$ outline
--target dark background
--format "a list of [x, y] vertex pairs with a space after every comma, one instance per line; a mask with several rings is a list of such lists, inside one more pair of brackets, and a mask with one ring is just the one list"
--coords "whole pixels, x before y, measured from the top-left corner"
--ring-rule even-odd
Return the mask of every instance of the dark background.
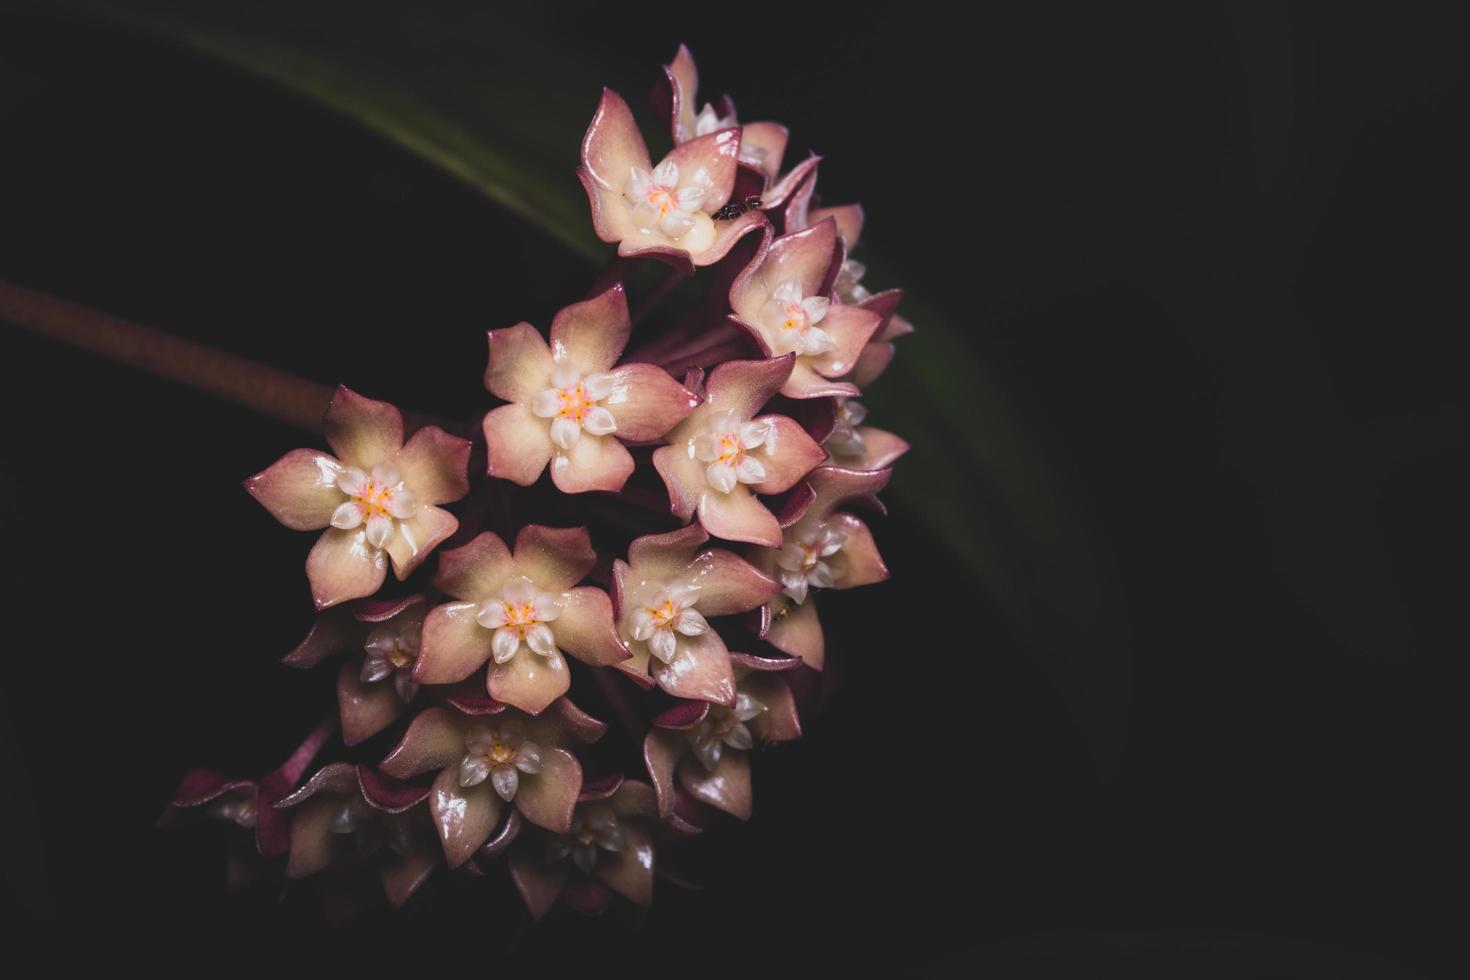
[[[922, 973], [980, 963], [1001, 975], [1464, 975], [1467, 688], [1463, 621], [1470, 459], [1463, 357], [1470, 73], [1460, 24], [1431, 11], [1325, 5], [1065, 5], [933, 18], [907, 7], [886, 19], [725, 6], [709, 24], [679, 7], [586, 17], [556, 8], [538, 21], [637, 102], [680, 39], [693, 45], [708, 94], [735, 91], [745, 119], [778, 117], [826, 157], [821, 186], [830, 201], [862, 200], [873, 245], [903, 258], [903, 285], [958, 327], [1011, 396], [1087, 528], [1107, 627], [1069, 655], [1104, 662], [1103, 725], [1078, 720], [1059, 661], [1043, 658], [906, 505], [874, 526], [895, 581], [823, 604], [841, 676], [835, 699], [800, 743], [760, 760], [753, 823], [720, 825], [700, 893], [664, 888], [647, 921], [623, 911], [589, 924], [563, 909], [533, 932], [503, 883], [451, 887], [353, 927], [323, 927], [308, 896], [222, 888], [223, 835], [150, 829], [180, 772], [193, 764], [247, 772], [275, 763], [310, 724], [332, 681], [277, 665], [309, 620], [299, 567], [307, 539], [280, 529], [235, 485], [304, 439], [289, 428], [7, 328], [1, 332], [8, 631], [2, 696], [6, 879], [20, 915], [105, 941], [145, 942], [143, 958], [316, 944], [323, 956], [491, 957], [547, 966], [599, 956], [655, 972], [910, 962]], [[585, 263], [430, 166], [304, 98], [180, 49], [20, 3], [0, 6], [0, 276], [413, 407], [464, 418], [482, 410], [483, 329], [548, 314], [586, 289]], [[946, 611], [920, 627], [883, 618], [879, 605], [941, 598]], [[352, 17], [325, 4], [321, 32], [351, 35]], [[524, 80], [528, 112], [557, 73]], [[578, 123], [565, 150], [568, 194], [573, 185]], [[426, 4], [425, 23], [462, 12]]]

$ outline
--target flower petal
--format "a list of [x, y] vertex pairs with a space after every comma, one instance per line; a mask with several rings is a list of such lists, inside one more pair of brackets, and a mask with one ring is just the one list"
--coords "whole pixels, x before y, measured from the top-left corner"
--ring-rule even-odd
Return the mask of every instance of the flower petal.
[[889, 466], [911, 448], [907, 441], [892, 433], [883, 430], [865, 426], [858, 430], [863, 439], [863, 451], [858, 457], [839, 457], [835, 461], [848, 468], [864, 470], [876, 470]]
[[541, 920], [555, 903], [564, 888], [568, 872], [566, 865], [561, 863], [553, 865], [542, 860], [540, 847], [523, 844], [512, 849], [507, 859], [512, 879], [534, 920]]
[[488, 693], [497, 700], [513, 706], [533, 715], [538, 714], [568, 690], [570, 685], [570, 673], [564, 658], [558, 653], [545, 657], [523, 650], [504, 663], [492, 664], [487, 677]]
[[670, 581], [676, 576], [683, 576], [709, 538], [708, 533], [697, 525], [691, 525], [662, 534], [640, 536], [630, 544], [628, 553], [630, 565], [635, 575], [641, 579]]
[[795, 740], [801, 736], [801, 730], [795, 701], [788, 682], [778, 673], [763, 673], [745, 677], [741, 682], [743, 692], [748, 693], [766, 708], [750, 720], [749, 724], [761, 741], [767, 743]]
[[479, 624], [476, 618], [478, 607], [474, 602], [452, 602], [433, 608], [425, 619], [421, 642], [421, 650], [413, 669], [414, 680], [420, 683], [433, 684], [455, 683], [468, 677], [490, 658], [493, 633]]
[[584, 433], [569, 450], [557, 452], [552, 459], [552, 481], [564, 493], [577, 493], [593, 491], [619, 492], [635, 468], [635, 462], [626, 448], [614, 436], [600, 437]]
[[829, 526], [842, 532], [846, 537], [842, 550], [832, 559], [836, 565], [836, 575], [835, 588], [845, 589], [882, 582], [888, 579], [889, 572], [878, 551], [870, 530], [863, 521], [848, 513], [838, 513], [829, 518]]
[[615, 852], [603, 851], [599, 854], [595, 871], [596, 876], [625, 898], [644, 906], [652, 905], [653, 895], [655, 850], [652, 835], [643, 827], [626, 823], [620, 827], [624, 840], [624, 848]]
[[814, 598], [809, 596], [806, 602], [793, 606], [788, 605], [785, 615], [773, 616], [766, 640], [777, 649], [791, 656], [798, 657], [808, 666], [816, 670], [821, 670], [824, 663], [824, 637]]
[[684, 445], [670, 445], [655, 450], [652, 457], [655, 468], [664, 482], [669, 494], [671, 512], [682, 520], [688, 521], [693, 515], [706, 486], [704, 465], [691, 457]]
[[758, 608], [780, 592], [780, 583], [761, 572], [748, 562], [731, 552], [721, 549], [712, 549], [699, 556], [689, 581], [699, 586], [696, 608], [705, 616], [733, 615]]
[[802, 297], [824, 297], [829, 290], [840, 260], [841, 250], [835, 222], [825, 221], [812, 227], [775, 238], [763, 256], [740, 274], [731, 285], [729, 297], [731, 307], [738, 316], [751, 323], [759, 323], [761, 307], [786, 283], [795, 282]]
[[391, 459], [403, 445], [403, 422], [401, 412], [389, 403], [366, 398], [340, 385], [327, 408], [323, 421], [324, 438], [344, 463], [366, 469]]
[[628, 341], [631, 325], [625, 290], [621, 282], [594, 297], [562, 308], [554, 317], [550, 332], [552, 354], [558, 364], [570, 363], [583, 375], [605, 372], [613, 367]]
[[401, 715], [405, 707], [393, 684], [385, 682], [365, 683], [359, 679], [359, 665], [354, 661], [347, 661], [342, 665], [338, 675], [337, 694], [343, 740], [349, 746], [358, 744], [386, 728]]
[[460, 866], [488, 839], [499, 819], [503, 806], [488, 781], [471, 787], [460, 787], [457, 768], [446, 769], [435, 779], [429, 798], [430, 812], [443, 847], [446, 861], [451, 868]]
[[829, 378], [837, 378], [853, 370], [863, 349], [880, 325], [881, 317], [877, 314], [859, 307], [842, 304], [832, 304], [821, 322], [821, 329], [827, 333], [833, 342], [833, 346], [825, 352], [808, 358], [809, 363], [820, 374]]
[[379, 873], [385, 895], [394, 910], [401, 908], [439, 865], [437, 853], [426, 846], [418, 846], [403, 854], [390, 852], [379, 860]]
[[447, 769], [457, 777], [459, 764], [465, 752], [465, 727], [459, 715], [443, 707], [433, 707], [423, 711], [414, 718], [398, 744], [381, 763], [378, 768], [388, 775], [401, 779], [437, 769]]
[[631, 169], [652, 170], [646, 146], [627, 103], [615, 91], [604, 89], [599, 105], [583, 139], [579, 175], [589, 195], [596, 232], [603, 241], [617, 241], [622, 237], [620, 225], [615, 219], [618, 212], [623, 211], [622, 189]]
[[862, 205], [856, 203], [831, 207], [813, 209], [809, 212], [808, 221], [810, 225], [817, 225], [829, 218], [835, 221], [838, 234], [848, 252], [855, 248], [859, 241], [865, 217]]
[[522, 778], [515, 799], [516, 808], [530, 822], [557, 833], [565, 833], [569, 830], [573, 811], [582, 783], [582, 769], [574, 756], [563, 748], [542, 750], [542, 772]]
[[700, 524], [713, 536], [732, 541], [747, 542], [773, 548], [780, 546], [782, 538], [780, 526], [775, 517], [742, 483], [725, 494], [712, 491], [700, 494], [698, 509]]
[[529, 404], [538, 392], [548, 387], [553, 365], [550, 349], [538, 330], [529, 323], [522, 322], [510, 327], [487, 331], [489, 356], [484, 378], [485, 387], [493, 394], [509, 402]]
[[853, 367], [853, 383], [861, 389], [866, 389], [883, 374], [895, 355], [896, 349], [894, 343], [869, 342], [862, 349]]
[[778, 174], [781, 161], [784, 156], [789, 136], [787, 128], [774, 122], [753, 122], [742, 125], [742, 150], [757, 156], [760, 162], [758, 168], [769, 181], [774, 181]]
[[533, 524], [524, 526], [517, 536], [514, 548], [514, 564], [516, 572], [527, 577], [540, 589], [553, 593], [565, 592], [580, 581], [595, 565], [597, 559], [585, 527], [553, 528]]
[[428, 556], [434, 548], [454, 534], [458, 527], [458, 520], [447, 511], [435, 506], [419, 506], [413, 517], [399, 523], [396, 533], [388, 541], [386, 549], [391, 558], [396, 576], [401, 581], [407, 578]]
[[343, 798], [332, 793], [310, 798], [292, 810], [290, 825], [290, 851], [285, 873], [288, 878], [302, 878], [319, 872], [330, 864], [334, 853], [334, 836], [331, 825], [344, 804]]
[[283, 660], [284, 664], [303, 669], [313, 667], [326, 658], [352, 649], [362, 641], [362, 629], [355, 621], [351, 610], [346, 607], [339, 607], [330, 610], [316, 618], [305, 637]]
[[680, 783], [694, 798], [743, 820], [748, 820], [752, 811], [752, 789], [749, 758], [745, 752], [726, 750], [711, 771], [687, 759], [678, 766], [677, 773]]
[[786, 416], [768, 415], [758, 419], [769, 424], [770, 429], [764, 445], [764, 453], [758, 455], [765, 463], [765, 479], [753, 485], [752, 489], [760, 493], [769, 494], [781, 493], [789, 489], [815, 468], [827, 459], [827, 452], [813, 440], [799, 424]]
[[431, 425], [418, 430], [399, 451], [394, 460], [404, 482], [420, 505], [436, 505], [456, 501], [464, 497], [469, 491], [467, 467], [471, 448], [470, 441], [449, 434], [439, 427]]
[[386, 576], [388, 562], [386, 553], [368, 546], [365, 529], [346, 530], [327, 528], [307, 556], [306, 569], [315, 604], [318, 611], [348, 600], [370, 596], [380, 588]]
[[344, 501], [344, 495], [337, 485], [337, 478], [342, 468], [340, 462], [330, 455], [310, 449], [298, 449], [287, 453], [271, 466], [247, 479], [244, 484], [246, 490], [265, 507], [280, 523], [293, 530], [314, 530], [328, 527], [335, 509]]
[[802, 358], [794, 366], [788, 380], [780, 389], [780, 393], [788, 398], [803, 399], [835, 397], [858, 397], [862, 393], [856, 386], [848, 382], [830, 380], [817, 372], [812, 365], [812, 358]]
[[506, 479], [524, 487], [534, 484], [550, 461], [556, 448], [551, 439], [547, 423], [536, 417], [529, 405], [514, 403], [494, 409], [485, 416], [482, 424], [487, 446], [487, 471], [490, 476]]
[[701, 700], [727, 705], [733, 704], [736, 692], [731, 665], [724, 642], [714, 630], [697, 636], [680, 638], [675, 656], [666, 664], [657, 661], [651, 662], [652, 675], [659, 687], [676, 697]]
[[[732, 127], [686, 141], [674, 147], [661, 166], [671, 164], [677, 167], [681, 185], [702, 184], [708, 189], [699, 207], [706, 213], [712, 214], [729, 201], [734, 185], [741, 138], [739, 127]], [[696, 179], [701, 170], [705, 176], [703, 181]]]
[[629, 655], [619, 636], [614, 620], [611, 600], [604, 590], [593, 587], [578, 587], [562, 595], [563, 609], [553, 628], [557, 645], [568, 654], [592, 666], [608, 666], [627, 659]]
[[787, 354], [780, 357], [757, 360], [739, 360], [723, 362], [710, 373], [707, 383], [707, 403], [713, 411], [733, 411], [741, 420], [750, 419], [786, 384], [795, 366], [795, 354]]
[[689, 391], [664, 369], [652, 364], [625, 364], [612, 372], [615, 386], [602, 405], [612, 413], [617, 425], [617, 436], [631, 442], [645, 442], [662, 438], [699, 404], [699, 398]]
[[676, 797], [675, 774], [677, 763], [684, 754], [687, 743], [683, 735], [678, 732], [654, 729], [645, 736], [643, 747], [645, 764], [655, 790], [660, 817], [666, 817], [673, 812]]
[[499, 593], [514, 571], [512, 555], [500, 538], [492, 532], [485, 531], [464, 545], [441, 553], [434, 581], [436, 587], [454, 597], [478, 603]]

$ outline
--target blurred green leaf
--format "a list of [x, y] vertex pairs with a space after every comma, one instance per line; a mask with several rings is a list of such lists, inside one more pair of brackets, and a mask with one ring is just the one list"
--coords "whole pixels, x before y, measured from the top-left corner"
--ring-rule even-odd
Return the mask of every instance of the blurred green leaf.
[[[594, 263], [605, 262], [611, 251], [593, 235], [582, 190], [573, 175], [580, 141], [602, 85], [629, 67], [609, 65], [591, 40], [575, 51], [519, 24], [509, 30], [494, 4], [392, 5], [366, 8], [346, 0], [219, 0], [206, 4], [181, 0], [69, 0], [71, 9], [173, 42], [263, 76], [357, 120], [471, 185]], [[920, 332], [901, 341], [902, 354], [877, 388], [864, 397], [882, 426], [900, 433], [915, 446], [896, 472], [891, 495], [972, 571], [979, 585], [1012, 617], [1027, 642], [1042, 651], [1101, 768], [1111, 768], [1120, 750], [1127, 696], [1127, 661], [1109, 617], [1114, 605], [1085, 523], [1001, 384], [963, 335], [972, 325], [955, 322], [910, 291], [903, 310]], [[906, 282], [899, 269], [865, 242], [863, 253], [874, 283]], [[940, 583], [961, 593], [961, 583]]]

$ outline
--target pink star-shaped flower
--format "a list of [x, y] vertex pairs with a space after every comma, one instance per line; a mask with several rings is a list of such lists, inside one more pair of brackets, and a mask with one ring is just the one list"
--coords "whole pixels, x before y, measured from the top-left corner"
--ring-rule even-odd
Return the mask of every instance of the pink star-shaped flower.
[[776, 238], [736, 279], [730, 289], [731, 322], [748, 333], [768, 358], [794, 354], [794, 366], [780, 393], [796, 399], [830, 396], [854, 396], [860, 393], [855, 385], [839, 379], [853, 371], [863, 347], [881, 324], [881, 317], [872, 311], [833, 301], [831, 284], [841, 260], [842, 250], [835, 220], [829, 219], [813, 227]]
[[754, 494], [776, 494], [790, 489], [827, 455], [797, 422], [783, 415], [755, 415], [788, 380], [797, 357], [789, 353], [768, 360], [726, 361], [708, 375], [706, 400], [665, 437], [669, 445], [656, 450], [652, 458], [669, 491], [672, 512], [686, 521], [697, 513], [701, 525], [714, 537], [775, 547], [780, 544], [781, 528], [776, 518]]
[[326, 439], [336, 455], [309, 449], [292, 450], [270, 467], [245, 481], [245, 488], [283, 524], [294, 530], [325, 530], [307, 558], [306, 569], [316, 607], [320, 610], [344, 601], [369, 596], [381, 588], [390, 558], [397, 578], [404, 579], [459, 526], [455, 517], [437, 505], [458, 500], [468, 493], [467, 465], [471, 444], [435, 426], [424, 426], [405, 445], [402, 414], [390, 404], [365, 398], [340, 386], [326, 410], [323, 426]]
[[656, 167], [651, 162], [646, 145], [624, 100], [614, 91], [606, 89], [582, 144], [582, 165], [577, 172], [588, 194], [595, 231], [604, 242], [617, 242], [620, 257], [655, 257], [691, 274], [694, 267], [710, 265], [722, 258], [740, 237], [767, 222], [761, 211], [748, 211], [730, 220], [717, 220], [713, 217], [730, 198], [734, 188], [741, 140], [739, 127], [725, 128], [677, 145]]
[[614, 561], [614, 603], [622, 636], [632, 656], [617, 666], [645, 685], [651, 682], [677, 697], [731, 704], [735, 693], [728, 652], [718, 633], [709, 626], [706, 616], [732, 615], [757, 609], [780, 593], [780, 585], [734, 554], [722, 549], [702, 549], [709, 535], [696, 524], [672, 532], [636, 538], [629, 547], [628, 562]]
[[526, 486], [535, 482], [550, 461], [552, 480], [562, 492], [619, 491], [634, 468], [634, 460], [620, 440], [637, 443], [659, 440], [692, 410], [699, 401], [662, 368], [639, 362], [614, 367], [628, 340], [631, 326], [624, 289], [619, 283], [597, 297], [565, 307], [553, 318], [549, 345], [529, 323], [489, 332], [489, 361], [485, 376], [486, 388], [512, 404], [493, 409], [484, 419], [489, 474]]
[[497, 535], [486, 531], [462, 547], [443, 553], [434, 585], [457, 600], [435, 607], [425, 619], [420, 650], [412, 677], [420, 683], [444, 684], [462, 681], [490, 660], [486, 686], [491, 697], [536, 715], [568, 690], [571, 676], [562, 651], [594, 666], [610, 666], [629, 657], [614, 625], [612, 606], [606, 591], [593, 587], [575, 587], [597, 562], [585, 528], [556, 529], [527, 524], [517, 535], [514, 556]]
[[471, 715], [450, 707], [433, 707], [416, 716], [398, 744], [379, 767], [389, 775], [402, 779], [438, 770], [429, 795], [430, 810], [450, 867], [463, 865], [488, 838], [509, 805], [529, 822], [555, 832], [567, 833], [582, 782], [582, 768], [574, 755], [565, 746], [597, 740], [606, 727], [563, 700], [560, 707], [535, 718], [498, 704], [487, 713]]

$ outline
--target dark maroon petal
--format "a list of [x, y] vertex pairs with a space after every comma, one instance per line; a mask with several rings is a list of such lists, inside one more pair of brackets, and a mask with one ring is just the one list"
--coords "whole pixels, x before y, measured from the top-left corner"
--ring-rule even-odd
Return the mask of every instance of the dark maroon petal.
[[568, 906], [583, 914], [594, 915], [603, 913], [611, 902], [612, 891], [596, 879], [577, 874], [570, 879], [562, 890], [562, 897]]
[[650, 784], [640, 780], [626, 779], [610, 799], [610, 807], [619, 817], [638, 817], [652, 819], [658, 819], [658, 809], [656, 792]]
[[391, 813], [400, 813], [417, 805], [429, 796], [430, 786], [422, 786], [390, 776], [373, 767], [359, 763], [356, 767], [355, 776], [363, 798], [376, 809]]
[[[693, 700], [681, 700], [655, 717], [651, 722], [655, 727], [672, 730], [688, 730], [702, 722], [708, 714], [710, 706], [708, 702]], [[732, 661], [735, 656], [745, 655], [732, 655]]]
[[440, 858], [437, 850], [429, 847], [419, 847], [404, 855], [391, 854], [380, 862], [380, 876], [385, 894], [392, 908], [397, 909], [402, 907], [439, 865]]
[[287, 665], [303, 669], [313, 667], [328, 657], [361, 647], [364, 637], [362, 628], [356, 624], [347, 606], [338, 606], [318, 616], [303, 639], [282, 661]]
[[551, 720], [555, 721], [562, 729], [574, 739], [584, 744], [590, 744], [599, 740], [606, 732], [608, 728], [607, 724], [587, 714], [566, 697], [562, 697], [552, 705], [549, 712]]
[[448, 703], [462, 713], [473, 716], [496, 715], [506, 710], [508, 705], [496, 700], [485, 693], [483, 681], [475, 681], [476, 686], [481, 690], [472, 693], [454, 694], [447, 699]]
[[806, 480], [797, 484], [786, 496], [780, 508], [776, 513], [778, 523], [783, 529], [791, 527], [803, 518], [816, 500], [816, 493], [809, 484], [810, 474]]
[[904, 294], [902, 289], [893, 288], [872, 295], [857, 304], [863, 309], [876, 313], [880, 316], [880, 322], [873, 335], [875, 339], [880, 337], [887, 328]]
[[512, 807], [507, 809], [507, 814], [499, 827], [476, 853], [477, 857], [484, 859], [494, 858], [511, 845], [518, 837], [524, 825], [519, 811]]
[[825, 517], [842, 504], [851, 500], [868, 501], [881, 508], [876, 496], [887, 484], [892, 473], [892, 468], [876, 470], [859, 470], [830, 465], [816, 467], [805, 479], [814, 496], [808, 515], [820, 518]]
[[314, 774], [304, 785], [279, 799], [274, 805], [278, 808], [287, 808], [296, 806], [320, 793], [351, 794], [357, 790], [357, 780], [353, 765], [346, 762], [338, 762], [327, 765]]
[[796, 669], [804, 663], [799, 658], [793, 657], [770, 658], [760, 657], [744, 653], [731, 652], [729, 655], [735, 667], [758, 671], [784, 671]]
[[658, 809], [661, 816], [666, 817], [674, 811], [676, 792], [675, 772], [678, 761], [684, 753], [685, 745], [683, 736], [668, 731], [656, 729], [648, 733], [644, 740], [643, 749], [645, 764], [657, 796]]
[[578, 798], [578, 803], [594, 802], [608, 799], [622, 787], [625, 777], [621, 774], [614, 774], [589, 783], [584, 783]]
[[564, 865], [548, 865], [539, 856], [540, 847], [524, 845], [511, 849], [508, 860], [512, 879], [533, 918], [539, 921], [551, 908], [562, 891], [567, 877], [567, 871]]
[[417, 594], [397, 599], [388, 598], [384, 599], [371, 598], [354, 601], [347, 606], [354, 618], [362, 623], [380, 623], [393, 618], [408, 608], [426, 603], [426, 598], [422, 595]]
[[173, 796], [172, 805], [178, 807], [195, 807], [212, 801], [229, 792], [240, 790], [253, 790], [257, 786], [253, 780], [228, 778], [215, 771], [200, 768], [189, 770], [183, 777]]

